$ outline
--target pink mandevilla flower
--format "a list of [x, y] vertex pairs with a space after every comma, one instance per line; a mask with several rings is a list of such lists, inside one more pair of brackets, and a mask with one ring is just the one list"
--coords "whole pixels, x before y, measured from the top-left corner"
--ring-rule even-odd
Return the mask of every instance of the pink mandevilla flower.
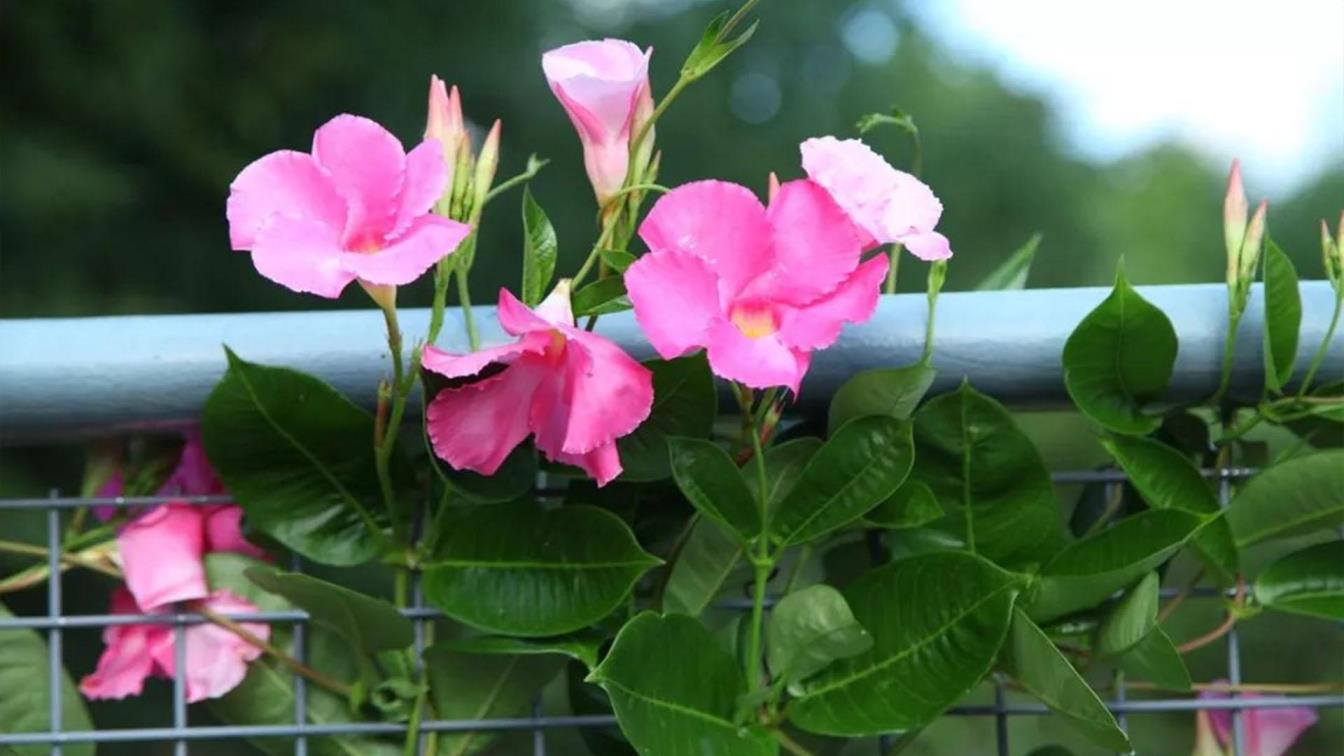
[[[653, 397], [651, 373], [607, 339], [574, 326], [567, 282], [563, 282], [533, 311], [506, 290], [500, 290], [498, 321], [518, 342], [463, 355], [452, 354], [427, 345], [423, 357], [424, 368], [453, 379], [476, 378], [467, 384], [441, 390], [428, 407], [428, 430], [436, 453], [454, 467], [489, 475], [496, 471], [510, 452], [530, 435], [548, 459], [580, 467], [603, 486], [622, 471], [615, 440], [633, 431], [649, 414]], [[489, 365], [502, 369], [482, 375]]]
[[825, 188], [859, 228], [867, 233], [866, 245], [876, 244], [901, 243], [917, 257], [930, 261], [950, 258], [952, 253], [948, 239], [934, 230], [943, 210], [942, 205], [928, 186], [910, 174], [895, 169], [863, 142], [856, 139], [841, 140], [829, 136], [805, 140], [800, 146], [802, 166], [808, 177]]
[[[585, 41], [564, 46], [545, 53], [542, 59], [543, 70], [553, 92], [566, 110], [578, 133], [584, 149], [585, 167], [600, 204], [604, 204], [623, 184], [628, 168], [630, 142], [639, 126], [652, 113], [653, 107], [648, 77], [648, 66], [651, 49], [644, 51], [629, 41], [607, 39], [600, 41]], [[651, 132], [645, 139], [643, 153], [648, 153], [653, 141]]]
[[[1242, 711], [1245, 739], [1245, 756], [1284, 756], [1304, 732], [1318, 720], [1315, 710], [1305, 707], [1281, 707], [1261, 709], [1246, 709]], [[1232, 741], [1231, 711], [1224, 709], [1211, 709], [1197, 711], [1197, 731], [1196, 756], [1207, 754], [1222, 754]], [[1218, 691], [1205, 691], [1200, 693], [1199, 698], [1221, 700], [1229, 697], [1227, 693]], [[1283, 698], [1279, 696], [1254, 693], [1255, 698]]]
[[379, 124], [362, 117], [341, 114], [323, 125], [314, 135], [312, 154], [286, 150], [270, 153], [247, 166], [232, 183], [227, 208], [232, 248], [249, 251], [259, 273], [293, 290], [334, 298], [354, 279], [376, 287], [408, 284], [453, 250], [470, 231], [467, 225], [429, 213], [446, 188], [448, 173], [440, 143], [430, 138], [406, 154], [400, 142]]
[[638, 231], [651, 251], [627, 269], [625, 280], [638, 322], [659, 354], [669, 359], [705, 346], [714, 373], [753, 387], [787, 386], [796, 393], [810, 362], [810, 351], [832, 345], [845, 322], [862, 322], [872, 315], [889, 262], [882, 255], [861, 263], [863, 237], [841, 208], [820, 185], [806, 179], [780, 185], [767, 210], [749, 190], [736, 184], [710, 180], [683, 185], [659, 198]]

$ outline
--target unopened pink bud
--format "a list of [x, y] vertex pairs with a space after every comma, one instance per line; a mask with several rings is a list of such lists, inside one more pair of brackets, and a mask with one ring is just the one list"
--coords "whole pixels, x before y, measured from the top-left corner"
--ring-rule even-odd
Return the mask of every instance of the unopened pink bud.
[[780, 187], [780, 183], [775, 172], [770, 172], [768, 177], [767, 192], [767, 204], [773, 203], [778, 193]]
[[1240, 171], [1239, 161], [1233, 160], [1225, 195], [1223, 220], [1226, 248], [1228, 259], [1228, 277], [1229, 285], [1235, 278], [1240, 267], [1240, 255], [1246, 231], [1248, 206]]
[[1239, 254], [1241, 275], [1249, 280], [1252, 276], [1259, 259], [1266, 225], [1267, 200], [1262, 200], [1257, 206], [1246, 229]]
[[497, 119], [483, 142], [477, 160], [472, 184], [474, 193], [472, 209], [473, 218], [478, 218], [484, 206], [486, 197], [490, 191], [498, 166], [502, 123]]

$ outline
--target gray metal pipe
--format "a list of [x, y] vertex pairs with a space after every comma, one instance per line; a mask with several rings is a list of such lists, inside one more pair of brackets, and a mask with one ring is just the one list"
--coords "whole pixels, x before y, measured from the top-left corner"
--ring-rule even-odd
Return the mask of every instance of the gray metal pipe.
[[[192, 422], [225, 366], [223, 343], [250, 361], [289, 366], [316, 374], [359, 403], [372, 406], [379, 377], [390, 371], [381, 317], [373, 308], [343, 311], [0, 320], [0, 442], [14, 444], [71, 438]], [[953, 389], [964, 377], [981, 390], [1016, 405], [1057, 406], [1066, 401], [1060, 363], [1062, 345], [1081, 318], [1107, 295], [1108, 288], [943, 293], [937, 313], [935, 365], [940, 373], [933, 391]], [[848, 328], [836, 345], [815, 355], [799, 401], [804, 412], [822, 410], [829, 395], [850, 375], [867, 368], [908, 364], [919, 358], [925, 322], [924, 295], [885, 296], [870, 322]], [[1225, 329], [1226, 291], [1222, 284], [1139, 287], [1142, 294], [1168, 313], [1181, 341], [1170, 394], [1173, 400], [1193, 399], [1210, 393], [1217, 382]], [[1256, 396], [1261, 384], [1262, 304], [1257, 286], [1237, 336], [1233, 391]], [[1302, 283], [1303, 315], [1298, 366], [1305, 365], [1325, 334], [1334, 300], [1328, 283], [1316, 281]], [[641, 359], [654, 356], [630, 313], [603, 317], [597, 329]], [[466, 349], [459, 311], [449, 310], [440, 346], [452, 350]], [[1340, 333], [1330, 347], [1320, 378], [1344, 377], [1344, 335]], [[428, 310], [411, 308], [400, 313], [408, 342], [427, 332]], [[490, 307], [478, 307], [477, 321], [486, 345], [506, 341]]]

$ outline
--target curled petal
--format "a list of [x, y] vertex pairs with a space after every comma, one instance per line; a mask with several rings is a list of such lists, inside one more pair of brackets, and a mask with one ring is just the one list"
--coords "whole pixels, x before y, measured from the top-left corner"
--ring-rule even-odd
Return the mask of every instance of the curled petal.
[[779, 336], [783, 342], [797, 349], [809, 350], [828, 347], [837, 339], [844, 323], [856, 323], [866, 321], [876, 308], [883, 281], [888, 271], [889, 263], [886, 254], [881, 254], [863, 263], [836, 291], [802, 308], [784, 308]]
[[497, 363], [508, 364], [522, 354], [542, 354], [550, 339], [541, 334], [530, 334], [521, 341], [516, 343], [486, 348], [467, 354], [457, 354], [444, 351], [432, 345], [425, 345], [422, 356], [422, 366], [426, 369], [448, 378], [465, 378], [477, 375], [489, 365]]
[[204, 516], [200, 508], [178, 503], [169, 503], [157, 507], [123, 527], [117, 537], [119, 551], [127, 586], [139, 606], [147, 610], [152, 610], [174, 602], [202, 598], [209, 593], [202, 561], [205, 551]]
[[605, 337], [571, 327], [563, 329], [568, 340], [564, 360], [564, 379], [568, 403], [568, 420], [562, 447], [564, 454], [586, 454], [634, 431], [649, 415], [653, 400], [652, 373]]
[[404, 233], [379, 250], [372, 252], [343, 252], [340, 256], [340, 266], [368, 283], [384, 285], [405, 285], [413, 282], [440, 260], [453, 252], [470, 231], [470, 227], [464, 223], [433, 215], [422, 215], [412, 222]]
[[342, 263], [343, 251], [340, 246], [339, 230], [315, 221], [284, 217], [278, 217], [258, 235], [252, 254], [253, 264], [262, 275], [295, 291], [312, 293], [329, 298], [337, 298], [346, 285], [356, 278], [356, 274], [346, 269]]
[[679, 252], [700, 258], [718, 278], [720, 300], [725, 302], [736, 296], [748, 283], [771, 268], [771, 227], [761, 202], [745, 187], [727, 182], [708, 180], [682, 185], [662, 196], [654, 205], [640, 227], [639, 234], [653, 252]]
[[[529, 308], [513, 294], [506, 289], [501, 288], [497, 308], [497, 317], [504, 330], [511, 335], [517, 336], [537, 332], [551, 332], [557, 325]], [[559, 317], [561, 313], [553, 308], [552, 317]], [[572, 318], [566, 325], [573, 325]]]
[[537, 388], [545, 377], [545, 366], [534, 364], [528, 359], [519, 359], [502, 372], [472, 384], [441, 390], [427, 408], [428, 430], [435, 453], [456, 469], [474, 471], [484, 475], [493, 474], [512, 450], [530, 435], [529, 417]]
[[639, 324], [652, 345], [664, 359], [672, 359], [707, 344], [709, 327], [716, 321], [723, 318], [717, 287], [717, 280], [704, 261], [692, 255], [670, 251], [647, 253], [627, 269], [623, 278]]
[[394, 228], [400, 203], [406, 159], [402, 145], [389, 131], [370, 119], [351, 115], [340, 115], [330, 120], [315, 132], [312, 152], [313, 158], [330, 174], [333, 187], [346, 201], [348, 213], [341, 241], [343, 247], [355, 249], [379, 240]]
[[232, 248], [236, 250], [249, 250], [255, 248], [259, 234], [275, 217], [281, 216], [309, 221], [335, 229], [338, 234], [345, 224], [347, 214], [345, 201], [332, 185], [330, 175], [307, 154], [294, 151], [278, 151], [262, 157], [247, 166], [232, 182], [226, 208]]
[[913, 255], [925, 261], [933, 261], [949, 259], [953, 255], [948, 238], [935, 231], [904, 235], [900, 240]]
[[911, 233], [932, 231], [941, 217], [942, 205], [929, 187], [912, 175], [895, 169], [863, 142], [856, 139], [839, 140], [829, 136], [804, 141], [800, 146], [803, 167], [809, 178], [823, 186], [856, 224], [869, 234], [877, 243], [892, 243]]
[[[145, 679], [155, 671], [154, 656], [165, 648], [172, 649], [172, 631], [168, 625], [137, 624], [108, 626], [103, 633], [105, 647], [94, 672], [84, 677], [79, 684], [81, 693], [87, 698], [95, 700], [108, 699], [121, 699], [142, 692]], [[111, 598], [111, 613], [116, 614], [139, 614], [140, 610], [129, 591], [119, 586], [113, 592]]]
[[559, 453], [553, 461], [576, 466], [585, 471], [596, 483], [598, 487], [602, 487], [621, 474], [623, 469], [615, 443], [608, 443], [583, 454], [575, 454]]
[[709, 333], [708, 356], [712, 371], [720, 377], [737, 381], [753, 388], [788, 387], [796, 393], [807, 367], [806, 353], [788, 347], [774, 334], [752, 339], [745, 336], [731, 323], [725, 320], [715, 324]]

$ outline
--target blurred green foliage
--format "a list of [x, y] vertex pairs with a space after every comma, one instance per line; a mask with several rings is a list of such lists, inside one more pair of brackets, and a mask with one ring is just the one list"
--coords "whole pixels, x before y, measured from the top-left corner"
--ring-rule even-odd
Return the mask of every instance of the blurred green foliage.
[[[409, 143], [419, 139], [430, 72], [461, 86], [468, 115], [479, 126], [501, 117], [505, 136], [502, 177], [521, 169], [531, 151], [554, 160], [533, 187], [560, 232], [562, 264], [574, 265], [595, 235], [591, 194], [583, 177], [579, 144], [541, 74], [538, 57], [548, 47], [583, 38], [615, 34], [652, 46], [654, 89], [665, 92], [708, 17], [729, 3], [703, 0], [514, 0], [490, 3], [311, 0], [257, 4], [161, 0], [54, 0], [0, 5], [0, 46], [7, 71], [0, 97], [0, 267], [0, 316], [17, 316], [316, 308], [328, 302], [291, 293], [255, 275], [246, 256], [229, 251], [223, 205], [230, 181], [246, 163], [273, 149], [307, 149], [314, 128], [341, 111], [373, 116]], [[1224, 170], [1178, 145], [1161, 145], [1106, 166], [1074, 158], [1056, 135], [1056, 117], [1040, 98], [1013, 92], [989, 73], [948, 57], [891, 3], [838, 1], [762, 2], [760, 31], [746, 47], [684, 96], [657, 127], [666, 185], [715, 176], [764, 190], [766, 172], [798, 176], [797, 142], [815, 134], [853, 135], [858, 116], [897, 104], [916, 118], [924, 136], [924, 176], [946, 204], [943, 229], [958, 252], [949, 287], [968, 287], [1035, 230], [1046, 237], [1032, 275], [1032, 286], [1104, 284], [1122, 253], [1136, 283], [1221, 280], [1219, 206]], [[1273, 197], [1270, 227], [1306, 278], [1319, 277], [1315, 222], [1338, 212], [1344, 192], [1344, 167], [1323, 168], [1319, 180], [1289, 197]], [[519, 194], [499, 198], [487, 213], [473, 287], [478, 301], [491, 301], [498, 286], [515, 284], [520, 266]], [[841, 31], [856, 11], [888, 12], [898, 36], [892, 57], [876, 65], [852, 54]], [[895, 129], [869, 135], [899, 165], [909, 165], [910, 145]], [[904, 271], [903, 289], [923, 286], [913, 264]], [[426, 304], [424, 285], [402, 296], [406, 304]], [[367, 306], [354, 287], [337, 306]]]

